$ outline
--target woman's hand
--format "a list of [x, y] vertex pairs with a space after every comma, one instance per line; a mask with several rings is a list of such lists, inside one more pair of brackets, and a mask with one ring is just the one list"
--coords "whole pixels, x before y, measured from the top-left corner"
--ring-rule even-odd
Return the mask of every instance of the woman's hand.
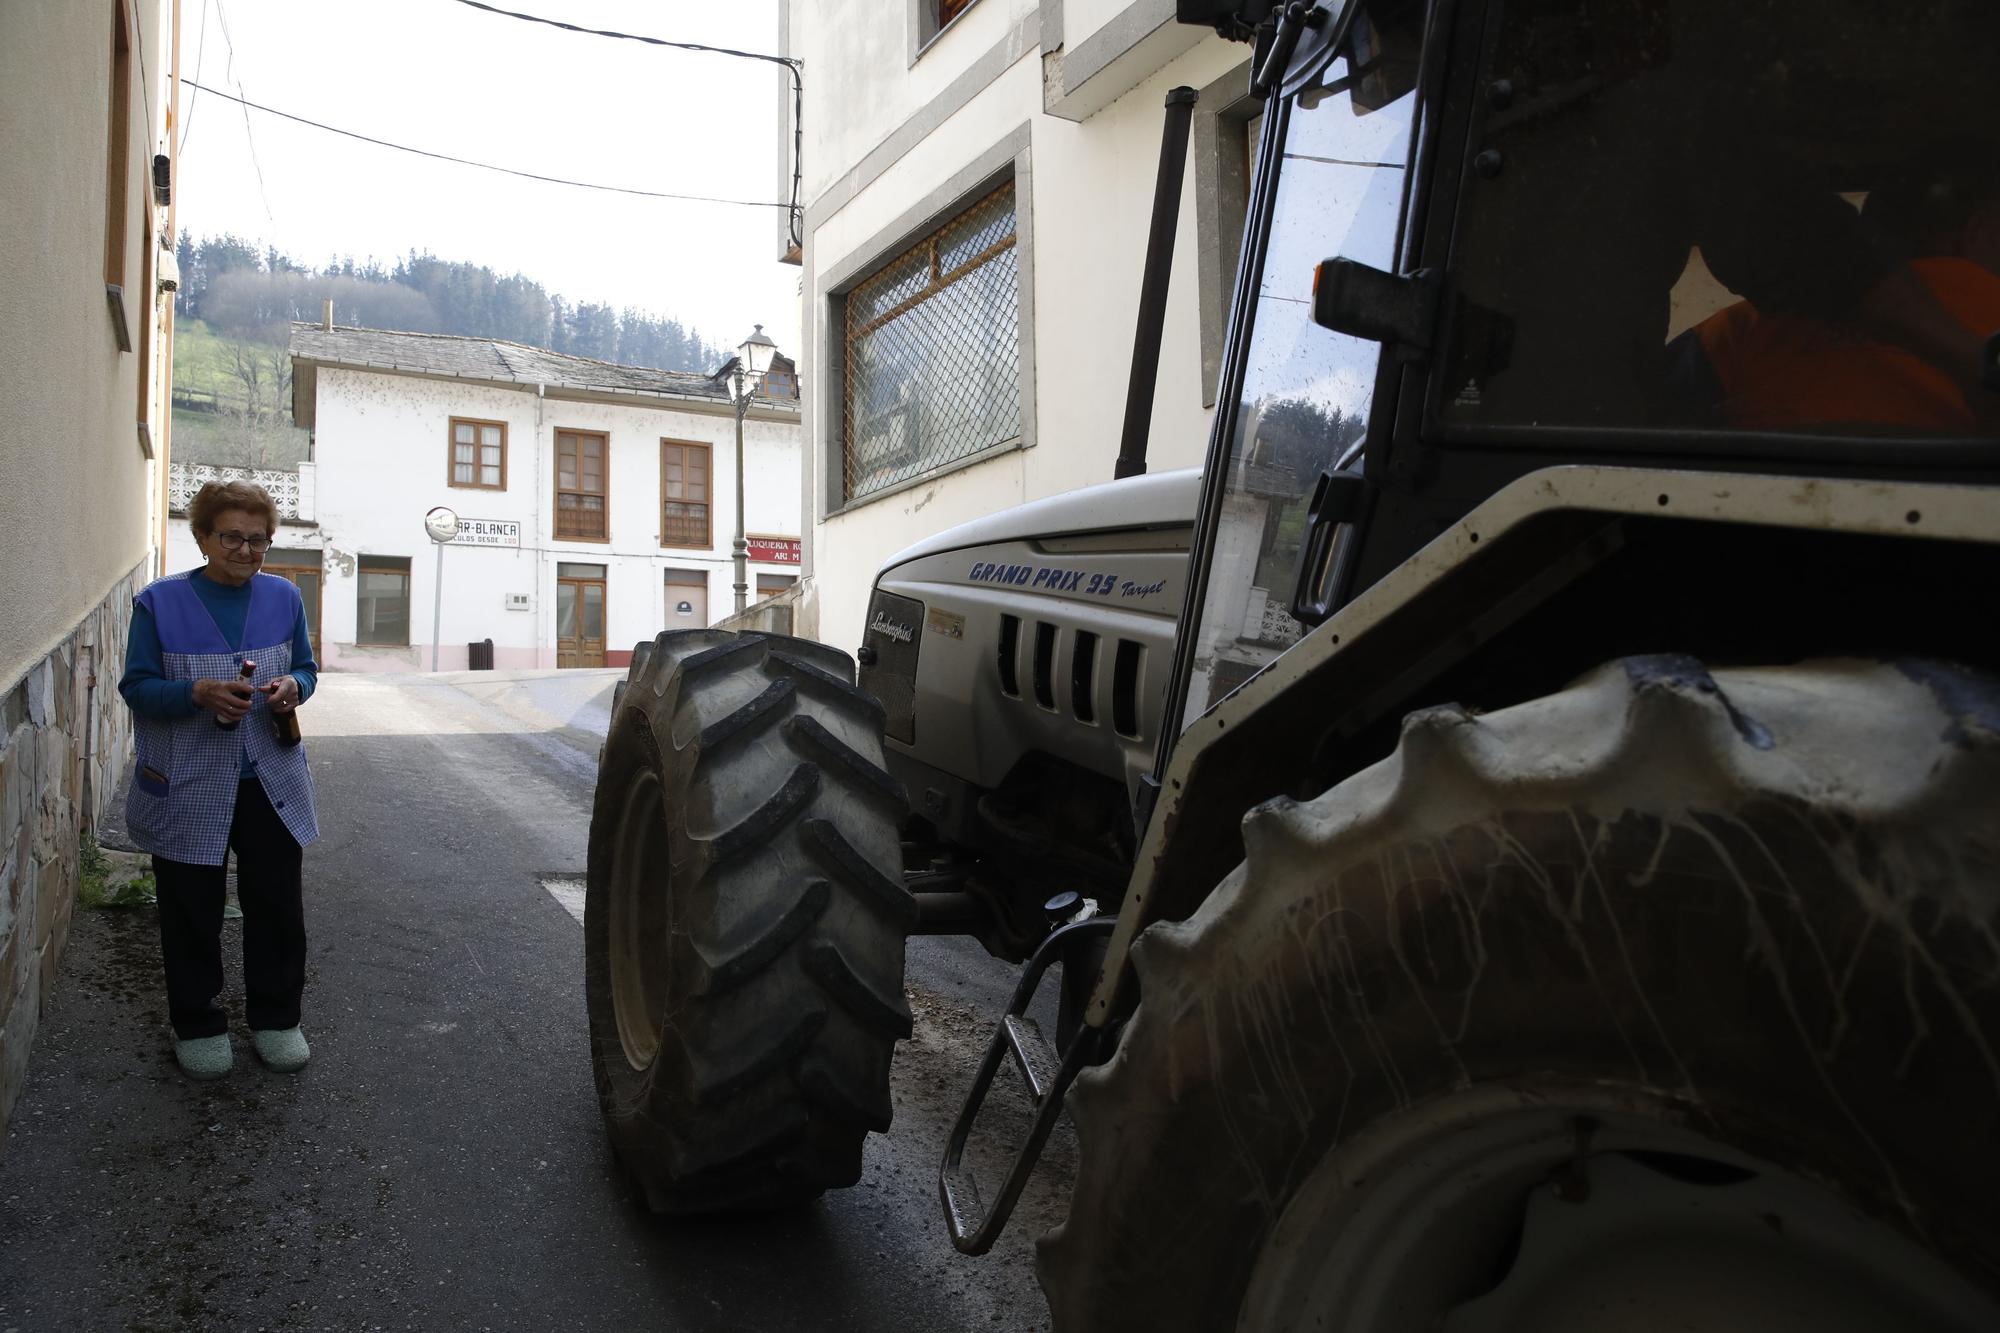
[[240, 680], [197, 679], [193, 683], [193, 701], [197, 707], [215, 713], [220, 720], [238, 722], [250, 712], [254, 696], [252, 687]]
[[288, 674], [276, 678], [258, 689], [269, 698], [269, 706], [274, 713], [281, 714], [293, 712], [300, 705], [300, 693], [298, 683], [294, 677]]

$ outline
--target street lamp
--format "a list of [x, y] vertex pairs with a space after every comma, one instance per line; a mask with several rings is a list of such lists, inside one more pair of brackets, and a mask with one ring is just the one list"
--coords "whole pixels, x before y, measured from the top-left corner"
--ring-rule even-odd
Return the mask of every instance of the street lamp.
[[734, 609], [738, 614], [745, 610], [748, 602], [747, 545], [745, 522], [745, 477], [743, 423], [752, 399], [759, 390], [776, 354], [776, 346], [762, 331], [759, 323], [753, 333], [740, 344], [730, 372], [730, 386], [735, 405], [736, 437], [735, 477]]

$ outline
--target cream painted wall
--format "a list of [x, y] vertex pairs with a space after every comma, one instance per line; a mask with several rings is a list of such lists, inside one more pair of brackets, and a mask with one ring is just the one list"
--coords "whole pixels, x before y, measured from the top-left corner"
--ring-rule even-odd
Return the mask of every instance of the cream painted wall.
[[900, 125], [929, 104], [978, 57], [1040, 8], [1040, 0], [979, 0], [911, 64], [910, 0], [796, 0], [792, 54], [805, 60], [807, 149], [804, 155], [803, 198], [811, 200]]
[[[523, 390], [324, 367], [317, 371], [315, 450], [318, 519], [327, 555], [322, 629], [324, 665], [334, 670], [428, 670], [437, 555], [421, 525], [424, 513], [446, 504], [464, 517], [520, 522], [522, 544], [516, 549], [445, 548], [440, 669], [464, 669], [468, 642], [494, 638], [496, 667], [554, 667], [557, 565], [568, 561], [606, 568], [607, 649], [618, 653], [666, 628], [665, 570], [705, 570], [711, 620], [729, 613], [733, 597], [732, 549], [734, 530], [734, 416], [551, 398]], [[553, 539], [554, 432], [562, 428], [609, 434], [609, 543]], [[799, 428], [793, 421], [752, 419], [745, 422], [746, 529], [756, 535], [798, 536]], [[709, 443], [713, 468], [712, 543], [702, 550], [659, 545], [660, 440]], [[359, 556], [408, 557], [412, 576], [410, 647], [356, 646]], [[503, 491], [452, 487], [446, 481], [448, 422], [453, 415], [507, 423], [508, 481]], [[797, 566], [751, 562], [750, 599], [758, 573], [795, 574]], [[507, 594], [528, 594], [531, 610], [507, 610]]]
[[8, 127], [0, 164], [0, 257], [5, 269], [4, 318], [0, 318], [0, 691], [10, 688], [148, 555], [152, 469], [137, 437], [142, 414], [157, 418], [157, 404], [141, 404], [140, 321], [150, 318], [142, 263], [149, 238], [151, 156], [165, 147], [167, 5], [142, 1], [133, 8], [125, 283], [133, 352], [120, 352], [105, 294], [104, 251], [107, 125], [110, 104], [112, 0], [95, 3], [0, 4], [0, 126]]
[[[815, 523], [812, 556], [819, 638], [850, 651], [857, 645], [875, 571], [897, 550], [949, 526], [1015, 504], [1110, 479], [1118, 450], [1166, 92], [1180, 83], [1203, 88], [1243, 62], [1244, 49], [1209, 36], [1160, 69], [1107, 71], [1130, 86], [1102, 110], [1080, 123], [1044, 113], [1042, 52], [1025, 53], [851, 197], [807, 195], [810, 229], [804, 289], [814, 359], [836, 353], [841, 343], [829, 323], [829, 279], [893, 254], [883, 239], [963, 170], [1026, 125], [1033, 216], [1019, 223], [1032, 254], [1035, 446], [943, 475]], [[1196, 163], [1191, 153], [1182, 199], [1148, 459], [1157, 471], [1200, 463], [1212, 414], [1203, 404], [1197, 257]], [[825, 34], [819, 5], [793, 7], [793, 48], [812, 60], [824, 42], [856, 47], [888, 36], [889, 14], [846, 12], [838, 34]], [[849, 116], [845, 105], [807, 113], [807, 159], [832, 180], [862, 160], [874, 144], [857, 138], [852, 123], [822, 142], [813, 125]], [[813, 496], [822, 494], [832, 446], [825, 440], [838, 405], [809, 406], [807, 455]], [[1076, 49], [1079, 17], [1094, 32], [1131, 4], [1071, 2], [1065, 14], [1067, 46]], [[878, 64], [856, 98], [897, 106], [911, 78]], [[858, 105], [853, 118], [884, 135], [892, 128]], [[823, 364], [803, 367], [809, 383], [828, 383]]]

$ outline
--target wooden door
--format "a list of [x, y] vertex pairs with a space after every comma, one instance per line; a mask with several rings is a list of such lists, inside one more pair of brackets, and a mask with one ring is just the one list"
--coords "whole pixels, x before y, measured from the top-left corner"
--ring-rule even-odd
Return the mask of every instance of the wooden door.
[[261, 570], [291, 582], [300, 590], [311, 645], [316, 657], [320, 655], [321, 594], [323, 573], [319, 553], [313, 550], [272, 548]]
[[557, 584], [557, 664], [559, 668], [584, 667], [603, 667], [605, 663], [605, 582], [604, 578], [559, 577]]

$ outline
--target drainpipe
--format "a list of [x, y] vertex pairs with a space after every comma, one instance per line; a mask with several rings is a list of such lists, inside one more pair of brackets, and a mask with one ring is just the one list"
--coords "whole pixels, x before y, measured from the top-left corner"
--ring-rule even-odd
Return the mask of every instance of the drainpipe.
[[[535, 512], [532, 518], [531, 531], [536, 535], [531, 549], [536, 553], [534, 559], [533, 625], [534, 629], [534, 660], [539, 666], [544, 620], [544, 600], [541, 596], [541, 552], [548, 549], [540, 536], [539, 530], [543, 515], [543, 484], [553, 466], [553, 457], [546, 466], [542, 461], [541, 449], [545, 417], [545, 384], [539, 383], [535, 386], [536, 400], [533, 464], [536, 477], [535, 492]], [[608, 471], [609, 463], [608, 456], [605, 461]]]
[[1181, 86], [1168, 91], [1157, 184], [1141, 287], [1130, 380], [1120, 450], [1113, 474], [1117, 479], [1144, 473], [1171, 269], [1191, 118], [1198, 95], [1191, 87]]

